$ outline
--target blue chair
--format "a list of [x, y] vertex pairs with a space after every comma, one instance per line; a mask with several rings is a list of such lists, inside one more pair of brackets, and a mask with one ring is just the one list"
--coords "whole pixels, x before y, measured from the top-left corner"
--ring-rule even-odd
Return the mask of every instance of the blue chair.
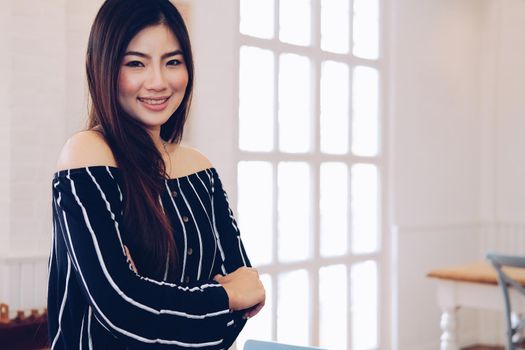
[[525, 328], [525, 319], [521, 318], [514, 322], [512, 319], [512, 308], [509, 295], [509, 288], [511, 287], [524, 297], [525, 297], [525, 290], [524, 286], [504, 272], [502, 268], [506, 266], [510, 267], [525, 268], [525, 257], [517, 256], [512, 256], [497, 254], [490, 252], [486, 254], [487, 259], [491, 262], [497, 272], [498, 282], [503, 293], [505, 310], [505, 319], [507, 326], [507, 349], [509, 350], [524, 349], [525, 339], [522, 335], [522, 332]]
[[324, 350], [319, 348], [299, 346], [289, 345], [273, 342], [262, 341], [254, 340], [247, 340], [244, 346], [244, 350]]

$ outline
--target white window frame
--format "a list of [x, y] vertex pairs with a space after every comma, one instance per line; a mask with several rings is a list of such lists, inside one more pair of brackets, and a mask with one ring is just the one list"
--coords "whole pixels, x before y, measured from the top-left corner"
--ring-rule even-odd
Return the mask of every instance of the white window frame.
[[[395, 258], [391, 253], [392, 245], [389, 227], [390, 192], [388, 170], [390, 164], [388, 159], [389, 133], [387, 99], [388, 87], [386, 54], [388, 50], [387, 43], [387, 4], [385, 0], [379, 0], [379, 58], [375, 60], [363, 59], [352, 55], [327, 52], [320, 49], [320, 0], [312, 0], [312, 44], [308, 46], [301, 46], [280, 42], [278, 38], [279, 22], [279, 0], [274, 0], [274, 37], [270, 39], [262, 39], [245, 35], [239, 32], [240, 10], [240, 0], [234, 0], [236, 13], [235, 32], [238, 38], [233, 62], [236, 68], [240, 63], [240, 48], [245, 45], [270, 50], [274, 53], [275, 74], [274, 78], [273, 143], [273, 151], [267, 152], [243, 151], [239, 149], [239, 69], [235, 69], [234, 84], [234, 104], [236, 113], [233, 126], [234, 146], [233, 160], [236, 166], [243, 161], [262, 161], [271, 163], [273, 170], [273, 252], [271, 264], [256, 267], [260, 273], [270, 275], [272, 283], [272, 331], [272, 340], [276, 341], [277, 333], [278, 277], [280, 273], [303, 269], [308, 272], [311, 287], [310, 300], [310, 346], [319, 346], [319, 267], [340, 264], [347, 266], [347, 291], [348, 295], [347, 332], [348, 349], [351, 349], [350, 276], [352, 264], [372, 260], [376, 261], [378, 270], [378, 340], [377, 349], [389, 349], [395, 340], [397, 329], [394, 323], [395, 310], [394, 305], [396, 293]], [[347, 165], [350, 173], [351, 166], [360, 163], [377, 165], [379, 181], [379, 204], [380, 214], [379, 251], [371, 254], [353, 255], [349, 248], [345, 255], [327, 258], [320, 256], [320, 228], [319, 215], [313, 215], [312, 246], [311, 259], [289, 263], [278, 262], [277, 191], [277, 167], [280, 161], [297, 161], [306, 162], [310, 165], [312, 186], [311, 200], [313, 205], [312, 213], [319, 213], [320, 185], [320, 163], [330, 161], [340, 162]], [[378, 108], [379, 142], [378, 155], [371, 157], [362, 157], [351, 154], [350, 146], [347, 154], [341, 155], [325, 154], [320, 152], [320, 86], [321, 64], [325, 59], [348, 64], [351, 75], [355, 66], [371, 67], [377, 69], [379, 74], [379, 103]], [[279, 58], [281, 53], [292, 53], [309, 57], [312, 63], [313, 73], [313, 123], [312, 128], [313, 152], [294, 154], [280, 152], [278, 148], [279, 137], [278, 122], [278, 88]], [[350, 40], [352, 40], [352, 22], [350, 22]], [[351, 123], [349, 123], [349, 140], [351, 140]], [[353, 1], [349, 0], [352, 15]], [[237, 208], [237, 195], [234, 206]], [[349, 235], [351, 222], [349, 219]], [[350, 85], [350, 100], [352, 86]]]

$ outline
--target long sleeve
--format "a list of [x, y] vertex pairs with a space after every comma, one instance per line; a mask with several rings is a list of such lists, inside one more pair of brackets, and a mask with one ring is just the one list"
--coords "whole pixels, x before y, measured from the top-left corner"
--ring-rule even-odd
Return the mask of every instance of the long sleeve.
[[[228, 307], [228, 297], [223, 287], [212, 279], [184, 286], [150, 279], [135, 273], [127, 261], [122, 240], [125, 234], [122, 224], [122, 194], [115, 177], [108, 167], [97, 166], [62, 171], [53, 181], [53, 209], [57, 224], [55, 240], [60, 240], [67, 252], [64, 256], [67, 260], [68, 274], [74, 277], [96, 320], [115, 337], [121, 340], [131, 349], [143, 348], [182, 349], [192, 348], [209, 349], [225, 349], [225, 334], [229, 334], [233, 316]], [[67, 305], [68, 282], [70, 289], [72, 282], [68, 279], [62, 304]]]
[[[240, 235], [240, 231], [229, 203], [227, 194], [223, 186], [217, 171], [213, 168], [211, 170], [212, 174], [211, 179], [212, 193], [213, 219], [214, 225], [218, 235], [218, 241], [223, 263], [221, 268], [224, 275], [228, 274], [243, 266], [252, 267], [246, 252]], [[247, 322], [243, 317], [245, 311], [234, 312], [234, 321], [228, 329], [228, 333], [225, 336], [225, 345], [230, 346], [235, 340]]]
[[218, 174], [215, 169], [211, 169], [213, 175], [211, 179], [212, 191], [212, 198], [214, 221], [215, 228], [218, 233], [222, 257], [224, 262], [223, 267], [223, 273], [228, 274], [243, 266], [252, 267], [247, 255], [241, 238], [239, 229], [229, 202], [227, 194], [223, 187], [222, 183]]

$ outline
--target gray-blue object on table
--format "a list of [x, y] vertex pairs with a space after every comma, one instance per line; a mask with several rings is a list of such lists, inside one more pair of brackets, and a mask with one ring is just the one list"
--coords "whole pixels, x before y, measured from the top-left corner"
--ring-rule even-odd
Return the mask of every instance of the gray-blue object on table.
[[314, 347], [310, 347], [290, 345], [273, 342], [262, 341], [254, 340], [247, 340], [244, 346], [244, 350], [327, 350], [323, 349]]
[[512, 307], [509, 295], [509, 287], [513, 288], [518, 292], [525, 297], [525, 290], [524, 286], [511, 277], [501, 269], [506, 266], [510, 267], [525, 268], [525, 256], [516, 256], [504, 255], [491, 252], [487, 252], [486, 257], [493, 265], [497, 273], [498, 281], [504, 296], [505, 316], [507, 327], [507, 349], [512, 350], [518, 349], [518, 345], [523, 345], [525, 338], [520, 334], [525, 327], [525, 319], [521, 318], [514, 322], [512, 319]]

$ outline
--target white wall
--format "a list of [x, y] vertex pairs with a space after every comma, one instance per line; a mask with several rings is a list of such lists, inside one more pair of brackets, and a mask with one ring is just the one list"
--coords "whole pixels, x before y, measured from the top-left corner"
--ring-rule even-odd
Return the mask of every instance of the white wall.
[[[436, 306], [435, 285], [424, 276], [432, 268], [484, 259], [484, 252], [489, 249], [523, 254], [525, 247], [524, 202], [525, 186], [521, 180], [525, 174], [525, 166], [518, 161], [525, 144], [521, 131], [525, 128], [524, 110], [525, 60], [523, 32], [525, 21], [525, 2], [518, 0], [474, 0], [470, 1], [438, 0], [398, 0], [392, 6], [391, 78], [392, 158], [392, 186], [394, 202], [392, 220], [397, 226], [394, 239], [398, 248], [398, 279], [396, 328], [398, 349], [437, 349], [439, 340], [439, 311]], [[464, 345], [480, 341], [491, 343], [502, 341], [503, 331], [501, 314], [462, 310], [459, 321], [460, 343]]]
[[479, 109], [481, 76], [481, 19], [485, 4], [478, 0], [397, 0], [393, 6], [391, 49], [391, 96], [392, 170], [393, 210], [392, 221], [397, 227], [394, 238], [397, 249], [397, 314], [394, 318], [397, 329], [397, 349], [416, 349], [437, 348], [440, 332], [434, 285], [424, 275], [433, 267], [460, 263], [476, 259], [477, 247], [470, 243], [477, 238], [479, 215], [480, 185], [480, 136]]
[[395, 146], [395, 222], [402, 227], [429, 226], [470, 223], [478, 221], [479, 163], [478, 151], [479, 129], [478, 117], [480, 54], [479, 19], [482, 9], [481, 2], [477, 0], [456, 1], [452, 0], [398, 0], [395, 34], [393, 39], [394, 63], [391, 68], [394, 78], [391, 86], [393, 107], [393, 129]]
[[[2, 160], [0, 168], [0, 191], [3, 195], [0, 198], [0, 256], [4, 255], [8, 248], [11, 212], [10, 207], [11, 188], [10, 184], [11, 180], [10, 171], [11, 154], [10, 150], [11, 138], [11, 98], [10, 87], [12, 79], [12, 55], [10, 50], [2, 50], [0, 57], [0, 88], [0, 159]], [[4, 1], [2, 4], [2, 11], [0, 11], [0, 33], [4, 33], [0, 38], [0, 47], [5, 48], [10, 48], [12, 39], [10, 33], [12, 20], [11, 11], [11, 1]]]
[[[522, 34], [525, 29], [525, 2], [519, 0], [491, 1], [494, 29], [492, 50], [485, 53], [493, 57], [492, 69], [488, 73], [493, 75], [492, 84], [485, 87], [492, 91], [493, 121], [487, 133], [492, 139], [493, 153], [492, 182], [492, 213], [485, 216], [486, 221], [492, 223], [482, 230], [480, 238], [480, 254], [490, 250], [519, 255], [523, 255], [525, 250], [525, 204], [523, 200], [525, 193], [525, 184], [523, 180], [525, 173], [525, 165], [520, 160], [521, 153], [525, 150], [525, 140], [521, 132], [525, 129], [525, 119], [523, 115], [525, 111], [525, 40]], [[480, 334], [491, 333], [495, 327], [499, 332], [494, 338], [500, 338], [503, 331], [501, 314], [481, 314]]]
[[6, 191], [10, 209], [1, 212], [2, 220], [9, 223], [9, 229], [5, 231], [9, 237], [9, 254], [17, 253], [30, 254], [41, 251], [48, 246], [51, 220], [49, 211], [44, 212], [42, 208], [50, 208], [50, 175], [52, 170], [57, 157], [55, 151], [62, 141], [65, 116], [66, 92], [66, 44], [65, 1], [43, 1], [36, 7], [32, 1], [3, 1], [7, 6], [7, 10], [3, 7], [2, 16], [6, 17], [5, 23], [10, 29], [3, 31], [2, 40], [6, 42], [4, 60], [8, 78], [4, 83], [6, 94], [8, 101], [1, 106], [8, 109], [2, 119], [2, 123], [8, 123], [9, 127], [1, 129], [7, 136], [1, 140], [8, 143], [1, 149], [8, 150], [7, 162], [3, 162], [3, 176], [8, 176], [5, 182], [10, 188]]
[[232, 153], [224, 150], [234, 150], [237, 146], [236, 132], [234, 128], [237, 110], [236, 95], [238, 61], [237, 52], [237, 0], [223, 0], [221, 1], [185, 1], [191, 4], [191, 38], [194, 51], [196, 70], [196, 80], [192, 112], [189, 122], [186, 141], [199, 149], [210, 158], [220, 175], [232, 203], [236, 203], [236, 185], [234, 181], [236, 174], [235, 160]]
[[[11, 144], [11, 110], [10, 95], [12, 55], [8, 50], [1, 50], [4, 52], [0, 56], [0, 88], [0, 159], [2, 160], [0, 170], [0, 197], [0, 257], [5, 255], [8, 249], [9, 242], [10, 222], [11, 211], [10, 207], [11, 197], [11, 177], [9, 165], [11, 161], [10, 142]], [[10, 48], [12, 39], [9, 30], [12, 22], [11, 15], [11, 1], [2, 3], [3, 11], [0, 11], [0, 33], [6, 33], [0, 36], [0, 47], [5, 48]], [[5, 281], [8, 272], [0, 261], [0, 281]], [[7, 300], [7, 288], [2, 286], [5, 282], [0, 284], [0, 300]]]
[[525, 149], [525, 38], [523, 34], [525, 27], [525, 2], [520, 0], [504, 0], [501, 9], [501, 17], [500, 38], [497, 50], [499, 54], [497, 65], [498, 81], [498, 88], [496, 97], [498, 121], [496, 125], [495, 135], [496, 141], [496, 217], [499, 222], [525, 223], [525, 166], [522, 160], [522, 154]]
[[525, 3], [520, 0], [490, 1], [492, 30], [489, 39], [492, 44], [489, 49], [484, 51], [491, 63], [487, 70], [488, 83], [484, 87], [486, 99], [482, 101], [488, 105], [486, 115], [491, 115], [493, 119], [485, 118], [485, 139], [490, 141], [490, 148], [486, 148], [487, 155], [483, 154], [486, 164], [492, 164], [485, 168], [481, 175], [491, 179], [481, 188], [485, 193], [485, 206], [482, 211], [482, 220], [493, 225], [482, 233], [480, 246], [481, 250], [492, 249], [510, 253], [519, 254], [525, 250], [525, 203], [523, 199], [525, 195], [525, 184], [522, 180], [525, 174], [525, 165], [520, 160], [521, 153], [525, 148], [525, 139], [521, 133], [525, 128], [525, 119], [523, 115], [525, 110], [524, 92], [525, 88], [525, 40], [521, 34], [525, 28]]

